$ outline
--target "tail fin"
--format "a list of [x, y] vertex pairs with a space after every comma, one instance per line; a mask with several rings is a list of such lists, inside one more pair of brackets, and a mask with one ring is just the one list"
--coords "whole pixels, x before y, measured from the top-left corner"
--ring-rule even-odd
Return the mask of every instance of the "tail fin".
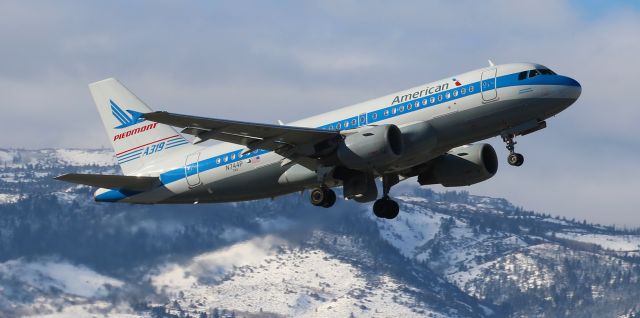
[[141, 115], [152, 111], [149, 107], [119, 82], [115, 79], [111, 78], [90, 84], [89, 88], [115, 152], [117, 160], [121, 167], [124, 174], [129, 175], [133, 174], [149, 163], [157, 160], [168, 154], [173, 153], [177, 149], [193, 147], [189, 142], [172, 127], [158, 123], [147, 121]]

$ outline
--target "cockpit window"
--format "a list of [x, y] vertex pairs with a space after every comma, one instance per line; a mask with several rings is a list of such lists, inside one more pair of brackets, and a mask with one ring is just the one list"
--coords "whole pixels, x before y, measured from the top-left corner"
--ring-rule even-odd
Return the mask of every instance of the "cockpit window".
[[518, 75], [518, 80], [523, 80], [527, 78], [531, 78], [540, 75], [557, 75], [556, 73], [549, 69], [545, 68], [540, 68], [542, 69], [535, 69], [527, 71], [520, 72]]
[[535, 70], [530, 70], [529, 72], [529, 76], [527, 77], [531, 78], [536, 76], [540, 74], [539, 71], [534, 69]]
[[549, 69], [539, 69], [540, 74], [545, 75], [555, 75], [557, 74]]
[[518, 76], [518, 80], [523, 80], [527, 78], [527, 71], [522, 71], [524, 72], [520, 72]]

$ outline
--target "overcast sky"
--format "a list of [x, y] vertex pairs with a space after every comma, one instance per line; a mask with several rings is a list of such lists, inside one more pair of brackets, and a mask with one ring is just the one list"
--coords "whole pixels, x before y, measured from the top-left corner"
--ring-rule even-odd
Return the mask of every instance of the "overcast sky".
[[583, 86], [582, 95], [575, 105], [548, 122], [548, 129], [518, 139], [517, 150], [525, 154], [526, 162], [520, 169], [506, 165], [504, 144], [496, 138], [489, 140], [497, 149], [502, 161], [498, 174], [489, 181], [464, 189], [476, 194], [504, 197], [527, 209], [608, 224], [640, 226], [640, 211], [635, 200], [640, 194], [640, 133], [640, 108], [635, 96], [635, 78], [640, 70], [640, 6], [638, 1], [455, 1], [395, 1], [259, 1], [197, 2], [191, 6], [182, 1], [0, 1], [0, 96], [2, 115], [0, 147], [110, 147], [87, 88], [87, 83], [115, 76], [155, 109], [213, 117], [273, 123], [280, 119], [287, 122], [485, 66], [489, 57], [496, 63], [537, 62], [578, 80]]

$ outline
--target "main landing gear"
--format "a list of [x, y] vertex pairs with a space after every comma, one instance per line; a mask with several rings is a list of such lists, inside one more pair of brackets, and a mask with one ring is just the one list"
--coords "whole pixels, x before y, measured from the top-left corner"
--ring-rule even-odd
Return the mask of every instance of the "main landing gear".
[[399, 182], [398, 175], [383, 175], [383, 197], [375, 202], [373, 206], [373, 211], [376, 216], [382, 218], [390, 219], [394, 219], [399, 213], [399, 207], [398, 203], [391, 199], [388, 195], [391, 187]]
[[515, 152], [515, 146], [516, 142], [514, 140], [515, 135], [513, 134], [505, 134], [507, 135], [502, 135], [503, 140], [506, 144], [506, 147], [509, 152], [509, 154], [507, 158], [508, 163], [513, 166], [521, 166], [524, 162], [524, 157], [522, 154], [518, 153]]
[[[399, 213], [399, 207], [398, 203], [391, 199], [388, 194], [391, 187], [399, 182], [399, 179], [397, 175], [383, 175], [383, 197], [375, 202], [373, 206], [373, 211], [376, 216], [381, 218], [392, 219], [396, 217]], [[336, 201], [336, 195], [334, 191], [325, 186], [321, 186], [321, 187], [313, 189], [310, 194], [310, 202], [315, 206], [327, 208], [333, 206]]]
[[335, 192], [331, 189], [327, 187], [323, 186], [324, 187], [316, 188], [311, 191], [310, 200], [313, 205], [321, 207], [328, 208], [334, 205], [336, 201], [336, 196]]

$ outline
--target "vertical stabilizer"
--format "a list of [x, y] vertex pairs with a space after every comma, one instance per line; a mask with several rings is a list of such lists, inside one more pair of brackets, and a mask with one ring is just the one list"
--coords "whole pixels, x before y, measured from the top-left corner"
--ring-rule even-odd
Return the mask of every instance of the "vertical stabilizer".
[[186, 139], [170, 126], [144, 120], [141, 115], [152, 111], [146, 104], [115, 79], [111, 78], [89, 84], [90, 90], [116, 155], [117, 161], [125, 175], [130, 175], [134, 174], [148, 164], [157, 160], [178, 150], [187, 151], [186, 147], [194, 147]]

